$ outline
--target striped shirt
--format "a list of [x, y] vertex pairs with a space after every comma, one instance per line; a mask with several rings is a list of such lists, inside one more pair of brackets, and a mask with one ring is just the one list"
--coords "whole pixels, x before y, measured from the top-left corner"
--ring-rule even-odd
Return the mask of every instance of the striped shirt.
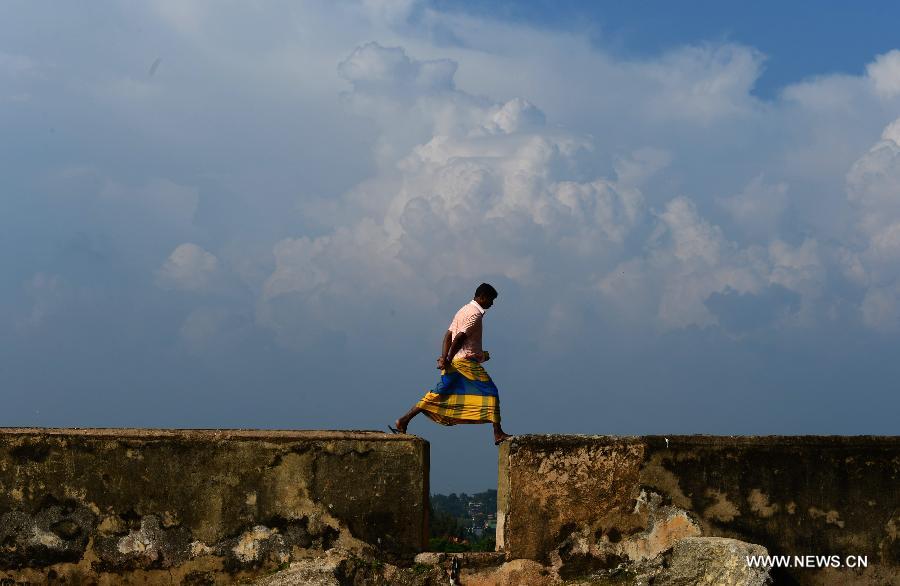
[[461, 308], [456, 313], [448, 329], [451, 333], [451, 343], [459, 333], [466, 332], [466, 338], [458, 351], [451, 359], [468, 359], [482, 362], [484, 357], [482, 346], [482, 323], [485, 310], [476, 301], [472, 300]]

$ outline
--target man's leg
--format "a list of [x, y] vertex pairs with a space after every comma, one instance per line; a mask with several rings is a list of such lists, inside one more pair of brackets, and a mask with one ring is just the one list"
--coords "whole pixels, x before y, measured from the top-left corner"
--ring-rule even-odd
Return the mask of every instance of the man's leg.
[[512, 436], [504, 432], [499, 422], [493, 422], [493, 429], [495, 445], [499, 445], [503, 441]]
[[400, 418], [395, 421], [395, 427], [402, 433], [407, 433], [407, 427], [411, 419], [421, 412], [423, 412], [421, 408], [414, 406], [404, 415]]

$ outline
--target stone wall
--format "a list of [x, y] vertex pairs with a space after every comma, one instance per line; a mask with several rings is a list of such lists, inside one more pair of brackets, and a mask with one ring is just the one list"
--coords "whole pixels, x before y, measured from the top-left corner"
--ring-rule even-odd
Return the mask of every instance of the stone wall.
[[653, 558], [681, 539], [700, 535], [732, 538], [765, 546], [770, 554], [807, 555], [867, 556], [868, 568], [863, 570], [845, 568], [772, 570], [777, 583], [824, 584], [900, 584], [900, 437], [846, 436], [777, 436], [755, 437], [677, 436], [614, 437], [610, 436], [519, 436], [501, 445], [497, 540], [509, 559], [531, 559], [555, 567], [563, 577]]
[[[411, 555], [427, 546], [428, 444], [420, 438], [371, 432], [311, 432], [234, 430], [0, 429], [0, 584], [227, 584], [272, 575], [271, 584], [307, 584], [313, 575], [327, 583], [438, 584], [446, 580], [445, 563], [413, 563]], [[900, 437], [518, 436], [500, 446], [498, 537], [504, 559], [482, 555], [489, 565], [463, 569], [467, 582], [553, 584], [594, 576], [625, 583], [722, 583], [764, 584], [767, 573], [750, 571], [742, 563], [745, 554], [867, 556], [868, 568], [774, 569], [775, 584], [900, 584]]]
[[0, 428], [0, 583], [171, 584], [225, 584], [278, 569], [297, 559], [317, 555], [334, 546], [387, 559], [420, 551], [427, 545], [428, 443], [420, 438], [371, 432], [319, 432], [226, 430], [46, 429]]

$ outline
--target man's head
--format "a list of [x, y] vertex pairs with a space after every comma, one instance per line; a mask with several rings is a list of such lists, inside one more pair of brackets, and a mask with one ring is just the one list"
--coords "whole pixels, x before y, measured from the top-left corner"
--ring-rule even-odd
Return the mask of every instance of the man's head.
[[475, 292], [474, 299], [483, 309], [488, 309], [493, 305], [493, 301], [498, 297], [498, 293], [494, 287], [487, 283], [482, 283], [477, 288]]

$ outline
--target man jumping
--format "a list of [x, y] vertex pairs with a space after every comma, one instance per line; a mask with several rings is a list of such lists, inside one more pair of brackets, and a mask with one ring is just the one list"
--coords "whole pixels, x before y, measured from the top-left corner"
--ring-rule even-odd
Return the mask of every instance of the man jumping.
[[395, 427], [389, 427], [393, 433], [405, 433], [410, 420], [420, 412], [441, 425], [452, 425], [466, 423], [492, 423], [495, 446], [512, 436], [501, 430], [498, 389], [481, 364], [490, 359], [489, 353], [482, 350], [482, 324], [485, 311], [492, 306], [499, 293], [490, 285], [483, 283], [477, 287], [473, 300], [458, 310], [444, 336], [441, 355], [437, 360], [437, 368], [441, 370], [441, 378], [433, 390], [429, 392], [408, 412], [395, 422]]

